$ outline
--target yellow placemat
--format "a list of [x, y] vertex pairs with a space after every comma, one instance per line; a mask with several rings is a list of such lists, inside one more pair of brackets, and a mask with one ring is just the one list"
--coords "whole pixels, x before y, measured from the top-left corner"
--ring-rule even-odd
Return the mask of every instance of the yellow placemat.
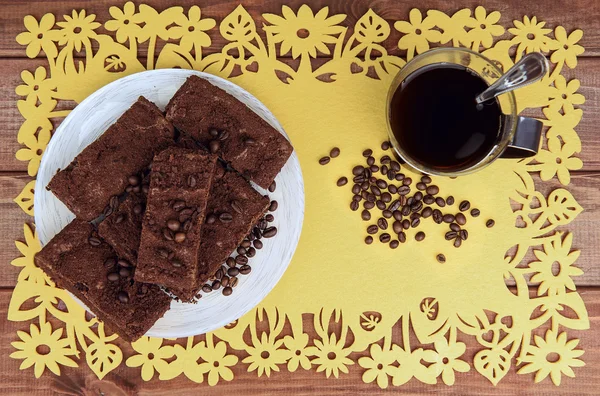
[[[29, 174], [34, 178], [52, 130], [51, 120], [69, 112], [55, 110], [60, 99], [80, 101], [107, 82], [144, 69], [175, 67], [192, 68], [226, 77], [253, 93], [270, 108], [286, 129], [300, 158], [306, 189], [306, 211], [303, 233], [294, 260], [278, 286], [259, 307], [237, 321], [200, 339], [181, 339], [175, 346], [144, 337], [132, 345], [137, 354], [126, 357], [95, 319], [87, 320], [84, 311], [65, 292], [56, 288], [32, 261], [40, 247], [32, 227], [24, 225], [25, 241], [16, 243], [23, 256], [11, 263], [22, 268], [9, 308], [9, 320], [32, 322], [29, 330], [16, 333], [12, 358], [23, 359], [21, 369], [32, 368], [38, 378], [46, 368], [58, 375], [62, 366], [75, 366], [85, 361], [100, 379], [121, 363], [140, 371], [144, 381], [156, 377], [167, 380], [183, 374], [193, 381], [212, 384], [233, 379], [232, 365], [241, 364], [261, 376], [285, 369], [292, 371], [313, 369], [327, 377], [338, 377], [351, 370], [361, 370], [364, 382], [376, 382], [378, 386], [401, 385], [414, 377], [421, 382], [453, 385], [456, 375], [475, 369], [495, 386], [515, 364], [520, 374], [535, 373], [536, 383], [548, 377], [558, 386], [563, 375], [574, 376], [573, 368], [583, 366], [577, 340], [569, 337], [568, 330], [589, 328], [587, 312], [572, 280], [583, 272], [573, 264], [580, 253], [571, 249], [573, 234], [555, 228], [569, 223], [583, 210], [568, 190], [570, 171], [583, 167], [576, 155], [582, 146], [575, 130], [583, 111], [574, 107], [584, 102], [577, 80], [566, 81], [560, 72], [575, 67], [583, 48], [577, 44], [583, 33], [558, 26], [553, 31], [535, 17], [501, 23], [501, 13], [479, 7], [448, 14], [435, 10], [411, 10], [407, 21], [397, 21], [391, 26], [371, 9], [352, 26], [345, 24], [345, 15], [332, 15], [328, 9], [312, 10], [305, 5], [296, 10], [283, 6], [280, 14], [263, 14], [266, 24], [259, 26], [241, 5], [219, 22], [203, 16], [199, 7], [173, 7], [160, 12], [144, 4], [137, 6], [131, 3], [109, 9], [112, 20], [98, 22], [94, 14], [79, 9], [57, 21], [53, 14], [24, 18], [25, 31], [16, 37], [30, 58], [45, 52], [49, 66], [22, 72], [23, 84], [16, 88], [19, 109], [25, 120], [16, 138], [23, 144], [16, 157], [29, 163]], [[370, 146], [380, 156], [379, 144], [386, 136], [384, 109], [387, 89], [395, 73], [414, 56], [438, 45], [464, 46], [487, 55], [506, 70], [527, 51], [547, 51], [554, 69], [542, 81], [517, 92], [519, 108], [542, 108], [547, 130], [540, 153], [532, 160], [501, 160], [473, 176], [433, 180], [445, 194], [470, 200], [483, 215], [469, 222], [470, 237], [459, 250], [443, 239], [445, 231], [429, 221], [421, 227], [429, 237], [420, 243], [410, 239], [394, 251], [383, 244], [364, 245], [365, 222], [347, 207], [352, 196], [349, 188], [336, 187], [336, 180], [362, 161], [361, 152]], [[393, 28], [402, 34], [397, 46], [407, 55], [391, 56], [383, 45]], [[14, 201], [32, 215], [33, 180]], [[563, 186], [543, 195], [531, 175], [539, 173], [543, 182], [557, 178]], [[228, 44], [206, 56], [212, 42], [206, 32], [217, 28]], [[464, 358], [467, 337], [481, 345], [472, 362]], [[342, 154], [323, 167], [317, 160], [337, 145]], [[147, 46], [148, 59], [137, 60], [137, 49]], [[61, 320], [61, 328], [51, 329], [49, 315]], [[532, 249], [537, 260], [523, 263], [527, 250]], [[35, 349], [46, 344], [51, 353], [40, 355]], [[539, 327], [549, 328], [541, 337], [531, 335]], [[441, 265], [434, 256], [442, 252], [448, 260]], [[492, 229], [484, 226], [490, 217], [497, 223]], [[315, 61], [317, 55], [329, 55], [332, 59]], [[102, 24], [112, 35], [97, 33]], [[352, 353], [365, 351], [369, 354], [359, 359]], [[34, 299], [34, 306], [24, 309], [24, 302]], [[530, 294], [527, 279], [538, 288]], [[330, 322], [337, 322], [338, 333], [331, 330]], [[85, 58], [75, 57], [75, 53], [85, 50]], [[157, 43], [170, 41], [157, 52]], [[278, 58], [290, 54], [295, 62]]]

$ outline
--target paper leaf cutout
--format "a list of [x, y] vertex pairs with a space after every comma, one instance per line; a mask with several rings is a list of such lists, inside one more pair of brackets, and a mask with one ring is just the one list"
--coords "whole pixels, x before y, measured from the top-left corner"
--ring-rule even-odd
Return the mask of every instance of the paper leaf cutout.
[[[61, 101], [80, 102], [95, 90], [121, 77], [155, 68], [189, 68], [226, 77], [258, 96], [286, 127], [302, 165], [307, 192], [306, 209], [303, 236], [289, 272], [260, 306], [228, 326], [199, 338], [178, 339], [174, 346], [157, 339], [144, 337], [133, 344], [134, 354], [123, 357], [114, 334], [106, 336], [103, 324], [87, 319], [84, 310], [35, 266], [33, 256], [41, 249], [33, 228], [25, 224], [23, 241], [15, 242], [21, 256], [11, 262], [21, 270], [8, 310], [8, 320], [40, 322], [14, 337], [12, 358], [22, 359], [21, 369], [33, 367], [33, 374], [40, 377], [46, 368], [58, 375], [60, 365], [76, 364], [70, 357], [85, 352], [87, 365], [100, 379], [123, 363], [139, 371], [143, 380], [168, 380], [184, 375], [192, 381], [212, 386], [234, 378], [234, 364], [260, 376], [276, 375], [280, 371], [313, 370], [324, 378], [340, 377], [352, 370], [362, 370], [363, 381], [383, 388], [402, 385], [414, 378], [422, 383], [451, 385], [472, 367], [463, 358], [467, 345], [456, 340], [459, 332], [484, 348], [474, 356], [473, 367], [493, 384], [499, 383], [514, 363], [521, 374], [534, 373], [536, 382], [549, 375], [555, 385], [583, 364], [577, 342], [552, 329], [544, 338], [533, 336], [541, 328], [588, 329], [589, 316], [573, 280], [582, 273], [575, 264], [579, 251], [571, 251], [573, 234], [553, 230], [569, 224], [583, 210], [568, 190], [572, 172], [581, 169], [581, 141], [576, 132], [585, 100], [578, 79], [568, 80], [560, 73], [576, 66], [583, 32], [556, 26], [553, 31], [533, 15], [506, 22], [498, 11], [480, 6], [447, 14], [437, 10], [411, 10], [406, 21], [387, 21], [371, 8], [352, 25], [327, 7], [312, 10], [307, 4], [263, 15], [261, 24], [240, 5], [218, 22], [205, 16], [201, 7], [169, 7], [159, 12], [149, 5], [130, 2], [108, 8], [110, 19], [101, 22], [91, 10], [78, 10], [63, 15], [24, 16], [24, 31], [15, 38], [30, 59], [44, 53], [48, 61], [23, 72], [16, 88], [18, 110], [24, 119], [15, 139], [22, 145], [15, 157], [28, 163], [28, 174], [34, 177], [55, 125], [69, 113]], [[416, 55], [445, 43], [480, 51], [505, 71], [529, 51], [545, 51], [553, 64], [552, 74], [516, 93], [518, 109], [541, 108], [548, 131], [534, 160], [502, 160], [476, 174], [454, 180], [436, 178], [435, 184], [458, 201], [468, 198], [483, 214], [467, 223], [472, 236], [458, 251], [432, 231], [416, 250], [412, 237], [397, 250], [375, 250], [355, 240], [363, 222], [342, 209], [334, 212], [328, 202], [344, 200], [345, 191], [335, 186], [335, 178], [362, 160], [359, 153], [385, 139], [386, 124], [382, 112], [390, 83], [401, 68]], [[315, 163], [334, 142], [344, 141], [332, 174]], [[25, 212], [32, 215], [33, 181], [14, 199]], [[388, 54], [390, 29], [399, 32], [398, 48], [407, 52], [403, 57]], [[538, 173], [542, 182], [556, 180], [566, 187], [550, 192], [531, 176]], [[55, 346], [56, 352], [41, 358], [32, 345]], [[560, 354], [559, 364], [544, 361], [548, 349]], [[216, 49], [210, 38], [221, 33], [227, 44]], [[323, 276], [323, 266], [340, 269], [337, 276]], [[54, 332], [48, 325], [48, 314], [62, 323]], [[448, 259], [442, 267], [434, 258], [442, 251]], [[532, 263], [522, 263], [529, 250], [537, 257]], [[493, 215], [497, 226], [487, 229], [484, 222]], [[536, 296], [529, 293], [528, 280], [538, 288]], [[512, 246], [519, 247], [512, 257], [504, 257]], [[137, 59], [142, 46], [149, 56]], [[421, 177], [404, 168], [408, 177]], [[243, 351], [240, 360], [231, 350]], [[296, 61], [282, 60], [279, 56], [290, 56]], [[491, 282], [482, 289], [481, 279]], [[508, 293], [504, 280], [512, 282]]]

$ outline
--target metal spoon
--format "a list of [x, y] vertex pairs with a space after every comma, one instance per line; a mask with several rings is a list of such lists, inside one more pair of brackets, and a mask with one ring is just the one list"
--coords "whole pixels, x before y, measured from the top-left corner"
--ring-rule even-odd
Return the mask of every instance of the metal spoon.
[[477, 104], [481, 104], [499, 95], [530, 84], [536, 82], [546, 75], [549, 68], [548, 62], [545, 56], [538, 52], [534, 52], [526, 55], [494, 83], [479, 95], [475, 99]]

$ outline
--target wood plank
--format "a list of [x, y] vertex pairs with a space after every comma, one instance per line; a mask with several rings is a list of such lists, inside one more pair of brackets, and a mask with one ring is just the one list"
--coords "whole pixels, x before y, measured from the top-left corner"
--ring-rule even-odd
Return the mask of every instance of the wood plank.
[[[42, 59], [0, 59], [0, 68], [3, 72], [0, 76], [0, 125], [4, 125], [0, 130], [0, 171], [25, 171], [28, 163], [20, 161], [15, 158], [16, 151], [21, 147], [16, 139], [17, 133], [24, 120], [18, 111], [17, 106], [18, 97], [15, 92], [15, 87], [22, 83], [20, 75], [23, 70], [35, 71], [38, 66], [47, 64]], [[576, 78], [581, 82], [580, 92], [586, 96], [586, 103], [580, 107], [584, 110], [583, 119], [576, 129], [583, 143], [583, 150], [580, 155], [584, 162], [584, 171], [600, 170], [600, 157], [596, 156], [600, 149], [600, 135], [597, 130], [600, 123], [600, 114], [597, 110], [600, 106], [600, 58], [585, 58], [580, 61], [576, 70], [566, 70], [567, 79]], [[74, 103], [60, 101], [59, 109], [70, 109], [74, 107]], [[318, 62], [326, 61], [322, 59]]]
[[[431, 0], [424, 3], [416, 3], [412, 0], [387, 0], [375, 2], [367, 0], [358, 0], [349, 2], [342, 0], [296, 0], [290, 1], [276, 0], [267, 2], [245, 2], [244, 6], [254, 18], [257, 26], [262, 26], [262, 13], [281, 13], [281, 4], [288, 4], [296, 11], [301, 4], [310, 4], [314, 11], [328, 5], [331, 13], [342, 13], [347, 15], [346, 24], [351, 27], [370, 7], [391, 24], [398, 20], [407, 20], [410, 9], [416, 7], [424, 11], [428, 9], [437, 9], [451, 13], [466, 7], [473, 9], [478, 5], [483, 4], [487, 10], [497, 10], [503, 13], [502, 25], [509, 26], [515, 18], [521, 20], [524, 15], [535, 15], [541, 20], [547, 21], [547, 27], [553, 28], [558, 25], [564, 25], [569, 31], [579, 27], [586, 33], [580, 43], [586, 48], [586, 56], [600, 56], [600, 3], [592, 0], [550, 1], [527, 2], [516, 0], [456, 0], [450, 3], [444, 0]], [[15, 41], [16, 35], [24, 30], [23, 19], [24, 15], [32, 15], [39, 19], [44, 13], [54, 13], [59, 22], [63, 14], [70, 14], [73, 9], [85, 8], [87, 12], [96, 14], [98, 20], [104, 22], [110, 19], [108, 12], [109, 6], [123, 3], [115, 0], [87, 1], [38, 0], [34, 1], [4, 2], [3, 11], [0, 15], [0, 25], [3, 33], [0, 37], [0, 57], [25, 57], [25, 49]], [[239, 1], [223, 0], [206, 0], [201, 2], [202, 16], [213, 18], [219, 21], [237, 7]], [[207, 53], [221, 47], [227, 43], [215, 28], [210, 32], [213, 44]], [[385, 45], [389, 52], [398, 53], [397, 44], [400, 34], [393, 30]], [[167, 0], [148, 0], [143, 2], [152, 6], [161, 11], [174, 3]], [[181, 0], [177, 3], [187, 8], [198, 2], [191, 0]], [[146, 47], [142, 46], [139, 51], [140, 55], [146, 55]], [[98, 33], [105, 33], [103, 29], [98, 29]], [[164, 44], [159, 43], [159, 49]]]
[[[584, 275], [575, 278], [576, 286], [600, 286], [600, 250], [598, 246], [600, 239], [600, 172], [594, 173], [579, 173], [574, 175], [569, 190], [585, 210], [574, 222], [560, 229], [574, 233], [573, 249], [581, 249], [581, 255], [576, 264], [584, 270]], [[25, 176], [18, 176], [10, 174], [0, 174], [0, 232], [3, 237], [0, 241], [0, 261], [8, 265], [0, 266], [0, 287], [12, 287], [16, 284], [19, 268], [7, 264], [20, 255], [14, 245], [14, 240], [23, 240], [23, 223], [30, 220], [12, 200], [18, 194], [30, 179]], [[536, 178], [536, 184], [542, 193], [547, 196], [551, 191], [562, 187], [557, 181], [545, 183]], [[530, 253], [525, 259], [535, 260], [534, 255]]]
[[[356, 364], [350, 367], [350, 373], [337, 379], [326, 379], [324, 373], [300, 370], [291, 374], [284, 368], [269, 377], [257, 377], [256, 372], [248, 373], [245, 363], [233, 367], [235, 379], [230, 382], [221, 382], [215, 387], [209, 389], [206, 383], [195, 384], [183, 375], [169, 381], [159, 381], [156, 377], [147, 382], [141, 380], [139, 368], [127, 368], [124, 363], [106, 376], [103, 381], [98, 381], [83, 360], [78, 368], [61, 367], [62, 377], [57, 377], [47, 370], [40, 379], [35, 379], [31, 368], [23, 372], [18, 370], [21, 361], [7, 357], [15, 350], [9, 343], [17, 339], [16, 330], [29, 330], [29, 322], [8, 322], [6, 318], [10, 291], [0, 289], [0, 321], [1, 335], [0, 352], [4, 358], [0, 360], [0, 379], [5, 393], [13, 395], [42, 395], [59, 394], [70, 395], [93, 394], [120, 395], [183, 395], [208, 393], [216, 395], [242, 394], [247, 395], [282, 394], [354, 395], [358, 394], [381, 395], [393, 393], [460, 395], [503, 395], [526, 394], [553, 395], [595, 395], [600, 387], [600, 328], [600, 289], [583, 289], [581, 293], [589, 313], [591, 329], [587, 331], [568, 331], [569, 338], [580, 338], [579, 347], [585, 351], [582, 358], [586, 364], [585, 368], [575, 368], [576, 378], [562, 377], [562, 384], [560, 388], [554, 386], [548, 378], [537, 385], [533, 383], [533, 374], [517, 375], [513, 366], [499, 385], [494, 387], [482, 376], [472, 368], [468, 373], [457, 373], [455, 385], [451, 387], [443, 384], [439, 378], [437, 385], [426, 385], [413, 379], [403, 386], [382, 390], [373, 383], [365, 384], [361, 379], [364, 369]], [[472, 338], [459, 334], [459, 341], [467, 343], [467, 350], [462, 359], [472, 363], [473, 356], [481, 349]], [[118, 339], [117, 343], [124, 353], [124, 360], [134, 353], [131, 347]], [[366, 353], [352, 354], [353, 360]], [[242, 352], [234, 352], [241, 357], [246, 355]], [[395, 327], [395, 337], [400, 335]], [[59, 324], [52, 320], [54, 328]], [[310, 335], [313, 329], [307, 329]]]

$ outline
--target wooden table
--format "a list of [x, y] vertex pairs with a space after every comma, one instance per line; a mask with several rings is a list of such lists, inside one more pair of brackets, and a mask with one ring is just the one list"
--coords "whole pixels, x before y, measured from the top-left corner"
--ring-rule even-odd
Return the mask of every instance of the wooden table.
[[[513, 368], [496, 388], [474, 370], [458, 376], [455, 386], [449, 387], [442, 384], [433, 387], [414, 380], [403, 386], [382, 391], [374, 384], [364, 384], [361, 379], [362, 369], [356, 365], [339, 379], [325, 379], [324, 374], [301, 370], [290, 374], [285, 369], [269, 378], [246, 372], [246, 365], [234, 367], [235, 380], [210, 389], [204, 384], [196, 384], [181, 376], [174, 380], [161, 382], [156, 378], [149, 382], [142, 381], [139, 369], [129, 369], [123, 364], [99, 382], [83, 360], [77, 369], [65, 367], [60, 378], [47, 371], [36, 381], [31, 370], [19, 372], [20, 361], [7, 357], [14, 350], [10, 343], [16, 339], [16, 331], [30, 327], [28, 322], [9, 322], [6, 318], [12, 290], [16, 283], [19, 269], [8, 264], [19, 255], [13, 240], [23, 239], [23, 223], [32, 220], [12, 201], [29, 180], [26, 171], [27, 163], [16, 160], [15, 153], [19, 147], [15, 136], [23, 120], [16, 107], [15, 87], [21, 83], [20, 74], [22, 70], [34, 70], [46, 60], [26, 58], [25, 48], [15, 42], [15, 36], [23, 30], [23, 16], [30, 14], [39, 19], [44, 13], [67, 14], [74, 8], [85, 8], [103, 21], [108, 20], [108, 6], [121, 3], [113, 0], [77, 1], [15, 1], [1, 0], [0, 5], [0, 124], [0, 261], [0, 332], [1, 337], [0, 381], [2, 394], [104, 394], [109, 395], [132, 394], [185, 394], [210, 392], [214, 394], [263, 394], [286, 393], [337, 394], [430, 393], [434, 391], [446, 394], [596, 394], [600, 393], [600, 241], [600, 111], [600, 2], [593, 0], [541, 0], [537, 1], [509, 0], [364, 0], [348, 1], [340, 0], [246, 1], [244, 5], [260, 26], [260, 14], [265, 12], [280, 13], [282, 3], [288, 3], [295, 9], [307, 2], [314, 10], [328, 5], [331, 13], [347, 13], [347, 23], [353, 25], [370, 7], [389, 22], [407, 18], [409, 10], [415, 6], [423, 10], [434, 8], [451, 13], [461, 8], [482, 5], [488, 9], [502, 11], [504, 25], [525, 15], [536, 16], [552, 28], [559, 24], [569, 29], [580, 28], [584, 30], [584, 36], [580, 43], [587, 49], [576, 70], [568, 72], [567, 78], [577, 77], [581, 82], [581, 91], [586, 97], [583, 119], [577, 129], [583, 143], [584, 168], [573, 174], [569, 189], [585, 210], [568, 228], [575, 233], [574, 248], [583, 250], [577, 263], [586, 273], [576, 279], [577, 289], [584, 299], [589, 313], [591, 330], [584, 332], [570, 331], [570, 337], [580, 337], [586, 366], [576, 370], [576, 379], [564, 377], [561, 388], [554, 387], [548, 379], [534, 386], [533, 375], [516, 375]], [[238, 1], [205, 0], [200, 2], [203, 15], [220, 21], [237, 6]], [[175, 4], [190, 6], [198, 1], [148, 0], [144, 2], [160, 10]], [[386, 41], [391, 54], [398, 54], [395, 36]], [[465, 359], [471, 360], [477, 349], [472, 338]], [[214, 33], [212, 48], [220, 48], [224, 40]], [[131, 355], [131, 347], [118, 340], [125, 355]]]

